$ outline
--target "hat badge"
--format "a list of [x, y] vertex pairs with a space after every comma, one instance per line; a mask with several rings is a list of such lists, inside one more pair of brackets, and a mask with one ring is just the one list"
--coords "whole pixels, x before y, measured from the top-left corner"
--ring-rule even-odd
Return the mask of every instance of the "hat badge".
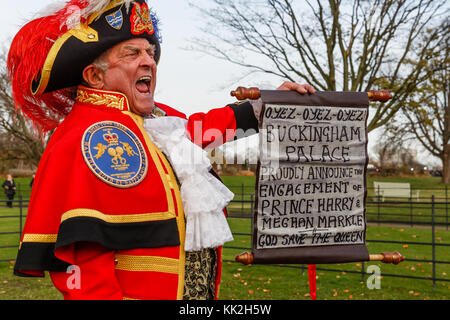
[[131, 17], [130, 16], [131, 22], [131, 32], [136, 35], [142, 34], [142, 33], [146, 32], [150, 35], [154, 33], [154, 29], [150, 15], [149, 9], [146, 3], [143, 3], [141, 6], [139, 3], [135, 3], [134, 8], [133, 6]]
[[106, 16], [106, 20], [110, 26], [117, 30], [119, 30], [122, 28], [123, 22], [123, 17], [122, 12], [120, 9], [115, 12], [111, 14]]

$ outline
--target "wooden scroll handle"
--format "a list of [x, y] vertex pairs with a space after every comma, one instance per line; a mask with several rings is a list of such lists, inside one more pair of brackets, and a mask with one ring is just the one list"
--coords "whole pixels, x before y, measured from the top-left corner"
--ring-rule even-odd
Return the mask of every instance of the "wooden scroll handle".
[[245, 265], [248, 265], [253, 263], [254, 259], [254, 257], [252, 253], [248, 252], [244, 252], [239, 255], [236, 256], [235, 259], [236, 262], [239, 262]]
[[[381, 261], [385, 263], [391, 263], [395, 265], [396, 265], [405, 260], [405, 256], [402, 255], [398, 252], [384, 252], [380, 254], [371, 254], [369, 260], [370, 261]], [[246, 265], [252, 264], [254, 260], [254, 257], [252, 253], [248, 252], [244, 252], [235, 257], [235, 261], [243, 264]]]
[[259, 89], [255, 87], [248, 88], [242, 87], [238, 87], [236, 90], [231, 92], [231, 96], [233, 96], [237, 98], [235, 99], [242, 100], [248, 99], [252, 100], [256, 100], [260, 98], [261, 94]]
[[[261, 93], [259, 88], [254, 87], [248, 88], [242, 87], [238, 87], [235, 91], [231, 91], [231, 96], [235, 97], [239, 100], [243, 100], [247, 99], [256, 100], [261, 97]], [[372, 90], [367, 93], [370, 101], [374, 101], [385, 102], [392, 98], [392, 95], [386, 90], [380, 91]]]
[[391, 263], [395, 265], [396, 265], [405, 260], [405, 256], [402, 255], [398, 252], [392, 252], [394, 253], [388, 252], [384, 252], [380, 254], [371, 254], [370, 257], [370, 261], [381, 261], [385, 263]]
[[386, 90], [380, 91], [372, 90], [368, 92], [368, 97], [370, 101], [374, 101], [385, 102], [391, 99], [392, 97], [392, 95]]

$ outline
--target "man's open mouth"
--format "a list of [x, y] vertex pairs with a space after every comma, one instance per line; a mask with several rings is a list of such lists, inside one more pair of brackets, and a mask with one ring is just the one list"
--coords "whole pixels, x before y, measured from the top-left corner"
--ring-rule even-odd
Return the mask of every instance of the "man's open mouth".
[[151, 91], [151, 79], [153, 79], [149, 76], [142, 76], [136, 83], [136, 88], [140, 93], [149, 94]]

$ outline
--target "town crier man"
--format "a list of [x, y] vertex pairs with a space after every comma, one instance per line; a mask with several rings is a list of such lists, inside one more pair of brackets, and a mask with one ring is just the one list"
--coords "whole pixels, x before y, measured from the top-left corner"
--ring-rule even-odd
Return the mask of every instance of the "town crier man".
[[[15, 102], [20, 110], [43, 133], [55, 129], [41, 159], [34, 182], [26, 221], [14, 270], [18, 276], [42, 276], [48, 270], [55, 287], [68, 299], [217, 299], [221, 273], [221, 246], [232, 237], [223, 211], [233, 195], [214, 175], [202, 148], [235, 139], [236, 129], [259, 128], [255, 114], [259, 104], [250, 101], [240, 104], [233, 104], [188, 117], [172, 108], [154, 101], [157, 67], [161, 54], [157, 19], [144, 0], [72, 0], [25, 25], [14, 38], [8, 56], [8, 65]], [[279, 89], [314, 93], [311, 86], [285, 82]], [[212, 129], [221, 135], [204, 134]]]

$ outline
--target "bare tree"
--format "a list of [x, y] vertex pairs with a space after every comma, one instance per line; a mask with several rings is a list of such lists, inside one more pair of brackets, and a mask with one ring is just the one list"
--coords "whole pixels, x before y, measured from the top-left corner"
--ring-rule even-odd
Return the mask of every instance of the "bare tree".
[[383, 170], [384, 169], [394, 166], [395, 162], [398, 162], [396, 156], [399, 152], [403, 145], [397, 143], [397, 140], [393, 140], [391, 136], [385, 135], [374, 148], [375, 155], [377, 163], [377, 166]]
[[[445, 0], [400, 0], [394, 1], [376, 0], [372, 1], [356, 0], [301, 1], [283, 0], [212, 0], [210, 7], [196, 5], [195, 0], [189, 2], [200, 11], [205, 22], [202, 35], [193, 41], [193, 49], [247, 68], [249, 73], [262, 72], [293, 81], [305, 81], [313, 85], [319, 90], [366, 91], [373, 89], [389, 89], [394, 96], [388, 103], [372, 105], [374, 112], [368, 127], [369, 131], [385, 125], [399, 110], [412, 92], [429, 78], [434, 71], [424, 68], [424, 63], [438, 48], [444, 32], [437, 28], [433, 28], [430, 35], [429, 26], [448, 17], [449, 10]], [[411, 60], [420, 62], [414, 65], [406, 63]]]
[[374, 151], [373, 163], [383, 172], [406, 170], [410, 171], [411, 168], [421, 170], [425, 167], [421, 162], [422, 159], [418, 159], [416, 149], [411, 147], [407, 140], [403, 139], [400, 139], [395, 135], [388, 132], [379, 138], [378, 144], [375, 146]]
[[32, 166], [37, 167], [43, 152], [46, 139], [46, 136], [40, 136], [38, 132], [30, 122], [26, 121], [20, 111], [16, 109], [11, 93], [11, 87], [6, 69], [6, 53], [0, 54], [0, 147], [0, 166], [4, 169], [11, 169], [20, 161]]
[[[390, 133], [395, 137], [404, 141], [411, 140], [416, 141], [432, 155], [440, 159], [442, 163], [443, 173], [443, 183], [450, 183], [450, 111], [449, 107], [450, 83], [450, 27], [448, 22], [440, 27], [447, 32], [446, 38], [441, 44], [441, 49], [431, 56], [425, 68], [432, 71], [432, 75], [418, 88], [410, 95], [401, 112], [387, 128]], [[411, 61], [410, 64], [416, 64], [416, 61]]]

